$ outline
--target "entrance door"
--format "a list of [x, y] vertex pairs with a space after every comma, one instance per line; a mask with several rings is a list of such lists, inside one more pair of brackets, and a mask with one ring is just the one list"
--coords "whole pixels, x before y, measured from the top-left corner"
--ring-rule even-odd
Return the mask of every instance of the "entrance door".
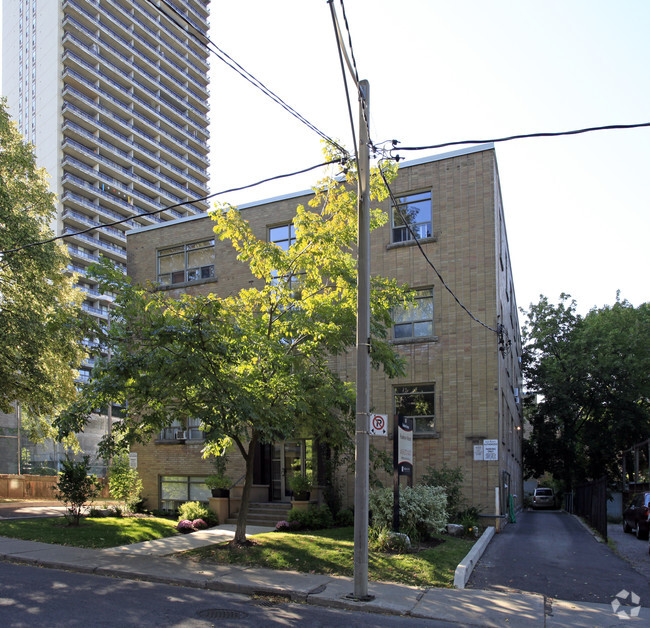
[[280, 443], [274, 443], [272, 447], [271, 474], [271, 495], [273, 501], [290, 501], [292, 493], [288, 485], [289, 480], [293, 475], [309, 473], [312, 468], [313, 441], [309, 439], [301, 439], [299, 440], [287, 441]]

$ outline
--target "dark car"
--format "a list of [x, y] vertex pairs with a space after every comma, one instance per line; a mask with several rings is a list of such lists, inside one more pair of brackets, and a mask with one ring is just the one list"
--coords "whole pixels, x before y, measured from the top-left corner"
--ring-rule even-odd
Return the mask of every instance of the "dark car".
[[650, 499], [650, 492], [645, 492], [634, 495], [630, 505], [623, 511], [623, 528], [624, 532], [634, 532], [639, 539], [648, 539], [650, 529], [648, 519]]
[[533, 495], [533, 499], [532, 506], [534, 509], [541, 508], [556, 508], [555, 500], [554, 492], [552, 488], [535, 488]]

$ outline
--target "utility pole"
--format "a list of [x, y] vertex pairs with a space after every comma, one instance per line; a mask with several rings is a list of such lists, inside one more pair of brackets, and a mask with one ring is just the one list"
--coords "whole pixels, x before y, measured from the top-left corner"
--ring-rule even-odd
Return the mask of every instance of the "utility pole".
[[370, 182], [368, 125], [369, 115], [369, 84], [366, 79], [359, 82], [359, 125], [360, 133], [358, 157], [358, 250], [357, 277], [356, 402], [355, 478], [354, 558], [354, 598], [363, 602], [373, 598], [368, 595], [368, 501], [369, 479], [369, 391], [370, 349], [370, 245], [369, 186]]

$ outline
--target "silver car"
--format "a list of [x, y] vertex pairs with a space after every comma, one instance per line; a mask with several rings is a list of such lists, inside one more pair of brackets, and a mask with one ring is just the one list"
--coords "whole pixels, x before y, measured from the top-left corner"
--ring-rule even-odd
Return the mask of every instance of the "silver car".
[[552, 488], [538, 488], [534, 490], [533, 497], [533, 508], [555, 508], [555, 497], [554, 492]]

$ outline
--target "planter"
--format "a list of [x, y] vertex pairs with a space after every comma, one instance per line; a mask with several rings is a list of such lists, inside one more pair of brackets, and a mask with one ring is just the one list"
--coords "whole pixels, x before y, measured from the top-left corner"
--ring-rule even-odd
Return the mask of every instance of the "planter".
[[219, 498], [225, 498], [229, 497], [229, 493], [230, 493], [229, 489], [221, 488], [212, 488], [211, 491], [212, 497]]

